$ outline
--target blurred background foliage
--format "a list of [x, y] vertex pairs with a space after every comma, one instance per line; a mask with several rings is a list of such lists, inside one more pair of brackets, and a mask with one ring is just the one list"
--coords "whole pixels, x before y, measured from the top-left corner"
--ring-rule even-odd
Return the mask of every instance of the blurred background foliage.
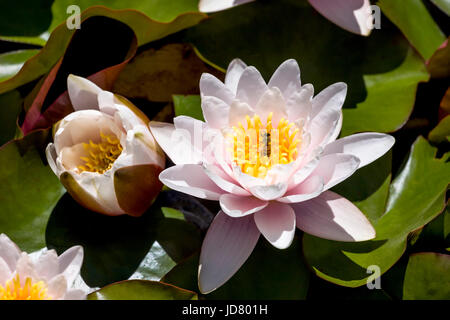
[[[7, 233], [23, 250], [34, 251], [46, 246], [60, 252], [77, 243], [84, 246], [86, 254], [81, 276], [90, 287], [102, 289], [91, 295], [89, 299], [123, 299], [127, 298], [170, 299], [450, 299], [450, 221], [447, 190], [450, 179], [449, 149], [450, 139], [450, 50], [448, 45], [450, 4], [449, 0], [382, 0], [370, 2], [381, 7], [381, 28], [364, 37], [347, 32], [327, 20], [312, 8], [306, 0], [261, 0], [209, 15], [198, 12], [198, 0], [80, 0], [30, 0], [26, 1], [1, 1], [0, 6], [0, 203], [0, 233]], [[282, 61], [292, 57], [299, 62], [303, 83], [313, 83], [316, 93], [334, 82], [343, 81], [350, 87], [344, 109], [344, 123], [341, 136], [366, 131], [390, 132], [396, 139], [394, 150], [333, 189], [355, 203], [377, 228], [377, 238], [371, 241], [350, 244], [324, 240], [298, 232], [292, 248], [280, 252], [261, 240], [245, 266], [223, 287], [208, 296], [198, 295], [197, 278], [198, 255], [204, 234], [218, 208], [217, 203], [199, 200], [170, 190], [164, 190], [142, 218], [102, 216], [80, 207], [67, 193], [48, 167], [43, 153], [52, 125], [73, 110], [67, 97], [66, 78], [71, 73], [89, 78], [103, 88], [126, 96], [153, 120], [171, 122], [174, 116], [188, 115], [202, 120], [198, 83], [201, 73], [208, 72], [223, 80], [226, 66], [236, 56], [259, 69], [266, 80]], [[77, 4], [81, 10], [81, 30], [69, 30], [66, 26], [67, 6]], [[369, 265], [381, 266], [381, 290], [369, 290], [366, 286]]]

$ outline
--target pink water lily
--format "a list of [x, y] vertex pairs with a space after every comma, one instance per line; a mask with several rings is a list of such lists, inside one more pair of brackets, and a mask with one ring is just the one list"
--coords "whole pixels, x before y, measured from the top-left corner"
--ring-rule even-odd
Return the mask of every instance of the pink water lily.
[[375, 230], [362, 212], [352, 202], [328, 190], [349, 177], [358, 169], [372, 162], [387, 152], [394, 143], [394, 137], [379, 133], [360, 133], [337, 140], [342, 124], [342, 108], [348, 88], [344, 82], [331, 85], [314, 97], [313, 85], [300, 83], [300, 68], [295, 60], [288, 60], [281, 64], [267, 84], [256, 68], [247, 65], [237, 58], [229, 64], [224, 83], [209, 74], [203, 74], [200, 81], [202, 109], [206, 123], [186, 116], [175, 117], [174, 124], [151, 122], [150, 127], [156, 140], [175, 164], [160, 174], [160, 180], [171, 188], [201, 198], [219, 201], [222, 210], [217, 214], [210, 227], [202, 245], [199, 270], [199, 287], [202, 293], [211, 292], [223, 284], [242, 266], [253, 250], [261, 233], [274, 247], [281, 249], [289, 247], [293, 240], [296, 227], [315, 236], [338, 241], [365, 241], [375, 237]]
[[20, 250], [15, 243], [10, 240], [5, 234], [0, 234], [0, 300], [82, 300], [86, 299], [87, 293], [83, 290], [74, 287], [77, 278], [83, 261], [83, 248], [80, 246], [71, 247], [59, 256], [54, 250], [43, 250], [29, 254]]
[[[332, 22], [342, 28], [350, 32], [366, 36], [370, 34], [371, 30], [370, 26], [371, 20], [371, 12], [369, 0], [309, 0], [309, 2], [319, 13]], [[199, 10], [202, 12], [215, 12], [223, 10], [246, 3], [251, 2], [256, 0], [200, 0], [199, 5]]]

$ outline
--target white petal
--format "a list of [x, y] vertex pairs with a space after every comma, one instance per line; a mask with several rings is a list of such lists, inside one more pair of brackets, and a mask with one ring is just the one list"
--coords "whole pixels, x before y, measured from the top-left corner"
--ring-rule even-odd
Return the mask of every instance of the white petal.
[[313, 86], [309, 84], [305, 84], [299, 91], [293, 93], [289, 98], [286, 103], [286, 110], [288, 115], [288, 119], [293, 122], [300, 119], [308, 120], [310, 116], [312, 109], [312, 98], [314, 91]]
[[159, 145], [175, 164], [180, 164], [199, 163], [202, 159], [201, 153], [198, 152], [191, 143], [192, 140], [196, 139], [187, 129], [176, 129], [174, 125], [167, 123], [152, 121], [150, 124], [150, 130]]
[[313, 176], [316, 175], [322, 177], [325, 185], [323, 190], [327, 190], [338, 184], [346, 179], [352, 175], [358, 168], [360, 161], [357, 157], [347, 154], [329, 154], [321, 157], [319, 164], [311, 175]]
[[291, 188], [296, 186], [305, 180], [312, 173], [319, 163], [320, 162], [320, 158], [319, 157], [315, 157], [300, 168], [292, 177], [291, 183], [289, 187]]
[[56, 163], [57, 156], [54, 144], [53, 143], [49, 143], [46, 148], [45, 153], [46, 151], [46, 155], [47, 161], [50, 167], [55, 174], [56, 175], [59, 177], [60, 171], [59, 171], [57, 166]]
[[323, 90], [316, 96], [313, 98], [312, 105], [312, 112], [311, 117], [313, 118], [322, 112], [334, 110], [335, 111], [340, 111], [345, 101], [346, 96], [347, 92], [347, 84], [340, 82], [329, 86]]
[[76, 289], [74, 290], [68, 290], [65, 295], [64, 298], [64, 300], [85, 300], [87, 296], [87, 294], [82, 290]]
[[372, 21], [371, 14], [370, 4], [369, 0], [335, 0], [331, 1], [317, 0], [309, 0], [312, 6], [325, 17], [337, 25], [346, 30], [354, 33], [366, 36], [370, 34], [371, 30], [369, 22]]
[[203, 73], [200, 79], [199, 87], [200, 87], [201, 96], [212, 96], [217, 98], [223, 101], [227, 104], [231, 104], [231, 103], [235, 96], [235, 94], [228, 88], [218, 79], [212, 75], [207, 73]]
[[220, 129], [228, 125], [228, 119], [230, 110], [230, 106], [222, 100], [218, 98], [211, 96], [203, 96], [201, 100], [202, 100], [201, 105], [203, 113], [205, 120], [210, 127]]
[[238, 196], [231, 194], [225, 194], [220, 197], [220, 205], [223, 211], [227, 214], [232, 217], [241, 217], [247, 215], [252, 214], [259, 211], [264, 208], [268, 205], [268, 201], [263, 201], [256, 198], [250, 196], [248, 197]]
[[330, 142], [336, 131], [336, 127], [338, 126], [341, 115], [341, 111], [330, 110], [321, 112], [315, 117], [311, 120], [310, 125], [309, 132], [311, 136], [311, 141], [309, 146], [309, 150], [312, 151], [318, 148], [322, 148]]
[[21, 251], [15, 243], [9, 239], [9, 237], [2, 233], [1, 235], [0, 233], [0, 256], [6, 263], [9, 267], [12, 272], [16, 269], [16, 264], [20, 257], [21, 253]]
[[59, 272], [63, 274], [67, 281], [67, 285], [70, 287], [79, 274], [83, 262], [84, 252], [83, 247], [79, 246], [73, 246], [67, 250], [58, 257], [59, 268]]
[[269, 88], [276, 87], [281, 91], [285, 99], [288, 99], [293, 93], [298, 91], [301, 89], [300, 70], [297, 61], [293, 59], [290, 59], [283, 62], [277, 69], [272, 76], [268, 84]]
[[224, 83], [235, 95], [236, 93], [239, 80], [244, 70], [247, 66], [242, 60], [236, 58], [236, 59], [232, 60], [227, 69]]
[[278, 125], [279, 120], [282, 118], [287, 118], [286, 106], [285, 101], [281, 92], [276, 86], [265, 91], [259, 100], [255, 108], [255, 113], [259, 115], [263, 123], [266, 123], [268, 114], [273, 112], [272, 121], [274, 127]]
[[37, 260], [36, 265], [36, 271], [41, 279], [48, 281], [59, 273], [59, 268], [58, 257], [55, 250], [47, 250], [40, 255]]
[[36, 271], [35, 268], [34, 264], [32, 260], [28, 254], [24, 252], [22, 252], [20, 257], [17, 262], [16, 268], [15, 269], [16, 273], [20, 275], [20, 280], [22, 285], [24, 284], [27, 277], [29, 277], [34, 280], [38, 280], [39, 276]]
[[67, 283], [65, 277], [61, 274], [59, 275], [58, 275], [52, 279], [47, 283], [48, 287], [48, 292], [49, 298], [50, 296], [52, 300], [58, 300], [63, 298], [64, 297], [67, 290]]
[[240, 196], [249, 196], [250, 194], [249, 192], [237, 185], [235, 181], [226, 173], [220, 168], [214, 165], [210, 165], [203, 162], [203, 167], [205, 172], [212, 181], [219, 187], [225, 191]]
[[265, 238], [275, 247], [279, 249], [284, 249], [289, 247], [293, 240], [295, 233], [296, 219], [294, 211], [289, 205], [275, 202], [271, 202], [267, 207], [254, 214], [254, 219], [258, 228]]
[[348, 200], [330, 191], [326, 191], [319, 196], [308, 201], [291, 205], [296, 213], [296, 219], [297, 227], [302, 230], [313, 235], [326, 239], [351, 242], [356, 241], [365, 241], [375, 238], [375, 231], [369, 221], [359, 209]]
[[254, 66], [250, 66], [245, 69], [240, 77], [236, 93], [236, 97], [241, 100], [247, 103], [252, 107], [256, 106], [260, 98], [268, 88], [264, 80], [258, 70]]
[[257, 242], [260, 234], [251, 215], [240, 218], [233, 218], [221, 211], [219, 211], [208, 230], [202, 245], [200, 259], [198, 281], [200, 291], [205, 294], [213, 291], [222, 285], [234, 275], [249, 257]]
[[170, 188], [200, 198], [212, 200], [219, 200], [220, 196], [226, 192], [217, 186], [206, 174], [201, 166], [202, 165], [186, 164], [183, 165], [176, 165], [165, 170], [159, 175], [159, 179]]
[[285, 203], [295, 203], [305, 201], [317, 197], [324, 189], [324, 185], [323, 178], [319, 176], [311, 176], [301, 183], [294, 188], [290, 190], [281, 198], [277, 199], [277, 201]]
[[200, 0], [199, 5], [199, 11], [202, 12], [208, 13], [215, 12], [227, 9], [235, 6], [254, 1], [255, 0]]
[[240, 121], [244, 126], [246, 129], [246, 116], [252, 117], [254, 114], [254, 110], [246, 103], [239, 100], [234, 100], [230, 106], [229, 116], [228, 127], [237, 126]]
[[4, 286], [5, 282], [11, 279], [11, 278], [13, 274], [11, 270], [8, 265], [3, 258], [0, 257], [0, 285]]
[[360, 133], [345, 137], [328, 144], [324, 149], [324, 154], [343, 153], [353, 155], [360, 159], [359, 168], [364, 167], [382, 156], [391, 149], [395, 141], [394, 137], [386, 134], [369, 132], [367, 133]]
[[98, 102], [97, 95], [103, 90], [96, 85], [92, 82], [82, 77], [77, 76], [70, 74], [67, 79], [67, 83], [68, 93], [72, 104], [75, 111], [89, 109], [98, 109]]

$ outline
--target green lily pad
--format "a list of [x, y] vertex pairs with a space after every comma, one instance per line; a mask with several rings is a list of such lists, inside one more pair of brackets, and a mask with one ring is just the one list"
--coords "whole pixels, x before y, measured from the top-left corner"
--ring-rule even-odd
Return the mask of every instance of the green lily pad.
[[17, 90], [14, 90], [0, 95], [0, 146], [14, 138], [16, 132], [18, 128], [17, 123], [17, 119], [20, 113], [22, 105], [23, 100], [20, 94]]
[[403, 33], [411, 43], [419, 52], [425, 60], [428, 60], [433, 54], [442, 44], [447, 39], [429, 13], [422, 0], [404, 0], [400, 1], [396, 0], [379, 0], [377, 5], [379, 5], [382, 11]]
[[450, 1], [448, 0], [430, 0], [444, 12], [448, 15], [450, 15]]
[[4, 81], [14, 76], [22, 67], [25, 62], [29, 59], [37, 54], [40, 51], [36, 49], [23, 49], [25, 50], [20, 50], [8, 52], [0, 54], [0, 82]]
[[427, 252], [425, 253], [418, 253], [410, 256], [405, 275], [403, 290], [403, 300], [450, 300], [450, 255]]
[[[138, 42], [138, 46], [164, 37], [196, 24], [207, 16], [205, 14], [197, 13], [188, 13], [180, 15], [169, 22], [160, 22], [151, 19], [143, 13], [138, 11], [125, 9], [121, 10], [115, 10], [100, 6], [95, 6], [83, 11], [81, 15], [81, 22], [93, 16], [102, 16], [112, 18], [124, 23], [130, 27], [135, 32]], [[0, 93], [6, 92], [33, 80], [46, 73], [52, 68], [63, 55], [70, 41], [76, 30], [69, 30], [64, 22], [53, 30], [47, 42], [41, 51], [30, 59], [26, 63], [15, 76], [5, 81], [0, 83]]]
[[425, 139], [420, 137], [413, 145], [408, 159], [400, 173], [391, 184], [388, 201], [385, 213], [377, 221], [371, 220], [377, 232], [377, 237], [370, 241], [351, 243], [346, 243], [326, 240], [305, 234], [303, 240], [303, 249], [306, 261], [312, 269], [319, 277], [339, 285], [351, 287], [357, 287], [365, 284], [370, 274], [367, 273], [367, 268], [372, 265], [378, 265], [382, 274], [395, 264], [405, 251], [407, 238], [409, 233], [420, 228], [430, 222], [443, 210], [445, 203], [445, 195], [450, 175], [450, 163], [444, 159], [435, 159], [436, 149], [429, 145]]
[[197, 294], [193, 292], [160, 282], [140, 280], [130, 280], [111, 284], [103, 288], [88, 295], [88, 300], [197, 300]]
[[292, 57], [298, 61], [302, 74], [302, 82], [314, 84], [316, 93], [335, 82], [346, 82], [349, 89], [344, 111], [343, 135], [364, 131], [392, 132], [398, 129], [406, 122], [413, 108], [417, 85], [421, 81], [426, 81], [429, 77], [422, 59], [410, 46], [408, 42], [398, 30], [387, 22], [380, 30], [374, 30], [370, 37], [362, 37], [344, 31], [318, 14], [305, 0], [274, 0], [270, 1], [258, 1], [218, 13], [194, 27], [184, 31], [184, 39], [192, 43], [206, 60], [210, 61], [222, 68], [226, 68], [230, 61], [237, 57], [258, 69], [267, 81], [280, 63]]
[[201, 107], [201, 99], [199, 95], [189, 95], [185, 96], [181, 95], [173, 95], [174, 109], [176, 116], [185, 115], [199, 120], [204, 121], [203, 115]]
[[45, 230], [48, 218], [59, 199], [65, 191], [61, 184], [48, 165], [44, 162], [45, 156], [42, 151], [45, 146], [48, 136], [48, 131], [38, 131], [21, 139], [11, 141], [0, 148], [0, 179], [2, 183], [0, 187], [0, 233], [5, 233], [23, 250], [29, 252], [38, 250], [45, 246]]
[[74, 12], [67, 13], [68, 7], [75, 4], [83, 11], [92, 6], [105, 6], [111, 9], [119, 10], [124, 9], [131, 9], [139, 11], [151, 18], [157, 21], [164, 22], [169, 22], [175, 19], [178, 15], [190, 12], [197, 12], [198, 0], [151, 0], [147, 1], [135, 0], [98, 0], [94, 3], [90, 0], [79, 0], [75, 2], [70, 0], [48, 0], [40, 1], [29, 0], [18, 2], [4, 2], [0, 8], [0, 39], [39, 45], [45, 45], [49, 36], [60, 24], [64, 23]]
[[[285, 250], [280, 250], [273, 247], [268, 242], [261, 238], [252, 254], [238, 272], [224, 285], [215, 291], [205, 296], [206, 299], [216, 300], [239, 299], [283, 299], [290, 300], [305, 299], [308, 290], [309, 278], [309, 270], [307, 269], [301, 254], [299, 239], [296, 237], [291, 247]], [[183, 261], [173, 268], [162, 280], [162, 281], [195, 291], [199, 290], [197, 284], [197, 274], [198, 270], [199, 254], [196, 254]]]

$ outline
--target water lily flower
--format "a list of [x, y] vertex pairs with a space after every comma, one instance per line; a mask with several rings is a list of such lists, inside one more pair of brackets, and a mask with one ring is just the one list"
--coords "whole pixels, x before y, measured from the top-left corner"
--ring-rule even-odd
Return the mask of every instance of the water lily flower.
[[[371, 31], [372, 13], [369, 0], [309, 0], [309, 2], [319, 13], [332, 22], [342, 28], [350, 32], [366, 36], [368, 36]], [[224, 10], [235, 6], [254, 1], [256, 0], [200, 0], [199, 5], [199, 11], [209, 13]]]
[[83, 248], [80, 246], [71, 247], [59, 256], [54, 250], [45, 250], [30, 254], [23, 252], [4, 234], [0, 234], [0, 300], [84, 300], [87, 294], [82, 290], [73, 288], [73, 283], [79, 275], [80, 270], [83, 260]]
[[346, 97], [347, 87], [344, 82], [331, 85], [315, 96], [313, 86], [308, 84], [301, 85], [299, 64], [292, 59], [281, 64], [267, 84], [255, 67], [247, 65], [238, 58], [229, 64], [224, 83], [209, 74], [203, 74], [200, 83], [203, 116], [206, 122], [183, 116], [176, 117], [173, 124], [154, 122], [149, 123], [156, 140], [175, 164], [160, 174], [160, 180], [170, 188], [204, 199], [219, 200], [221, 209], [211, 224], [202, 245], [199, 270], [199, 287], [202, 293], [211, 292], [227, 281], [240, 267], [252, 252], [261, 233], [272, 245], [280, 249], [287, 248], [293, 240], [296, 227], [315, 236], [338, 241], [365, 241], [375, 237], [375, 230], [362, 212], [348, 200], [328, 190], [350, 176], [358, 169], [372, 162], [387, 152], [394, 143], [394, 138], [389, 135], [378, 133], [360, 133], [337, 140], [342, 124], [342, 106]]
[[128, 214], [134, 216], [141, 216], [150, 205], [163, 186], [157, 177], [165, 166], [165, 158], [163, 152], [156, 143], [148, 127], [148, 118], [130, 102], [121, 96], [103, 90], [90, 81], [81, 77], [69, 75], [67, 82], [69, 96], [75, 112], [69, 114], [54, 126], [54, 143], [50, 143], [46, 149], [47, 158], [50, 166], [72, 197], [88, 209], [108, 215]]

